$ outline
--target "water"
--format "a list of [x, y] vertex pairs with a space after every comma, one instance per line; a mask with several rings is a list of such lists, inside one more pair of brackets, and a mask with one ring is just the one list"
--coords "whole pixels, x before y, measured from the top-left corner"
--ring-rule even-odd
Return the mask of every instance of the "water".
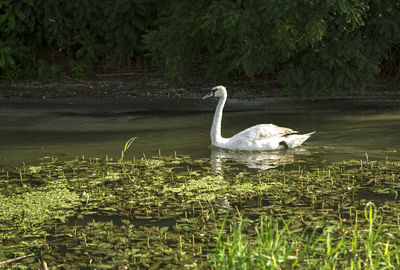
[[47, 156], [55, 157], [63, 160], [82, 156], [89, 157], [113, 157], [118, 159], [125, 142], [132, 137], [138, 137], [126, 153], [124, 158], [156, 156], [160, 150], [162, 154], [178, 153], [187, 154], [194, 158], [212, 158], [215, 168], [223, 159], [230, 158], [249, 167], [265, 169], [284, 164], [288, 164], [309, 158], [331, 161], [355, 159], [365, 159], [367, 154], [370, 160], [381, 159], [400, 160], [400, 109], [382, 110], [330, 110], [307, 108], [292, 110], [278, 110], [235, 112], [225, 112], [223, 116], [222, 129], [223, 136], [230, 136], [252, 125], [263, 123], [272, 123], [297, 130], [301, 133], [317, 131], [306, 143], [303, 147], [293, 150], [243, 154], [231, 153], [210, 148], [209, 130], [211, 126], [213, 112], [201, 112], [109, 112], [105, 109], [99, 112], [80, 110], [32, 109], [21, 107], [2, 107], [0, 111], [0, 168], [18, 166], [23, 162], [33, 164], [40, 162], [40, 158]]

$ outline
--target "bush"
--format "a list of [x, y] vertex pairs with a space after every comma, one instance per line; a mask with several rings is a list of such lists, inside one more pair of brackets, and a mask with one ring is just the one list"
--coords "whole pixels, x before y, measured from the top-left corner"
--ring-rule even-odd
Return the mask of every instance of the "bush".
[[149, 1], [133, 0], [101, 1], [79, 0], [75, 1], [57, 0], [28, 0], [8, 1], [2, 0], [0, 4], [0, 76], [11, 79], [24, 75], [31, 75], [31, 70], [37, 69], [43, 66], [39, 60], [43, 60], [51, 65], [60, 62], [67, 67], [69, 62], [73, 69], [72, 74], [78, 74], [82, 77], [82, 72], [76, 72], [76, 62], [80, 62], [81, 66], [89, 67], [104, 60], [107, 56], [122, 56], [134, 59], [138, 55], [142, 55], [143, 47], [141, 42], [144, 32], [155, 14], [158, 0]]
[[22, 75], [24, 67], [34, 61], [36, 55], [34, 48], [39, 44], [41, 33], [36, 31], [35, 25], [37, 25], [36, 20], [34, 5], [32, 1], [0, 1], [0, 75], [9, 79], [13, 79]]
[[380, 70], [380, 65], [391, 45], [399, 41], [400, 31], [400, 5], [397, 0], [373, 1], [330, 0], [312, 1], [305, 0], [297, 1], [265, 0], [242, 1], [208, 1], [202, 0], [195, 3], [173, 2], [160, 15], [156, 23], [157, 28], [145, 37], [145, 42], [151, 56], [169, 78], [179, 78], [197, 62], [205, 62], [204, 68], [207, 73], [217, 78], [225, 78], [239, 74], [250, 76], [269, 73], [277, 74], [280, 81], [290, 94], [307, 96], [321, 94], [334, 94], [346, 91], [362, 90]]
[[83, 78], [87, 73], [104, 70], [110, 63], [129, 64], [149, 56], [163, 72], [166, 77], [174, 80], [182, 79], [187, 72], [200, 69], [209, 76], [220, 79], [227, 79], [237, 76], [275, 75], [289, 94], [307, 96], [326, 94], [334, 95], [346, 92], [363, 90], [378, 72], [383, 72], [400, 78], [399, 58], [400, 30], [400, 3], [396, 0], [369, 1], [341, 0], [300, 0], [296, 1], [282, 0], [231, 0], [211, 1], [109, 0], [101, 1], [79, 0], [72, 1], [60, 0], [0, 0], [0, 77], [10, 79], [28, 76], [46, 80], [64, 73]]

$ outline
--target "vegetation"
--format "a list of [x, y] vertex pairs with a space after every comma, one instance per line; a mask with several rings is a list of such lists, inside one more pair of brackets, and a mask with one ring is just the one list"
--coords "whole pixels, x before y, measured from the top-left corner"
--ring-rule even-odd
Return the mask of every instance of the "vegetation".
[[140, 59], [143, 54], [142, 37], [149, 24], [154, 18], [158, 1], [125, 0], [115, 1], [94, 1], [84, 0], [79, 1], [21, 0], [15, 1], [1, 0], [0, 8], [0, 76], [10, 80], [23, 76], [36, 77], [43, 80], [49, 79], [49, 77], [62, 76], [65, 71], [76, 77], [83, 76], [94, 69], [95, 64], [100, 63], [104, 68], [115, 63], [112, 61], [119, 63], [128, 61], [132, 58]]
[[[337, 228], [328, 226], [320, 230], [291, 230], [291, 224], [282, 219], [261, 217], [259, 225], [257, 224], [255, 229], [256, 233], [255, 239], [250, 240], [242, 234], [242, 224], [239, 223], [238, 228], [231, 232], [227, 238], [223, 240], [222, 235], [218, 237], [216, 252], [212, 259], [212, 264], [215, 269], [291, 269], [296, 268], [303, 269], [396, 269], [400, 264], [400, 250], [397, 238], [400, 232], [398, 225], [379, 224], [374, 204], [370, 202], [365, 206], [364, 213], [365, 219], [359, 219], [357, 210], [354, 219], [354, 229], [347, 228], [341, 232], [337, 232]], [[359, 229], [359, 222], [365, 223], [365, 229]]]
[[158, 157], [115, 161], [109, 158], [88, 160], [84, 157], [62, 162], [47, 158], [38, 166], [23, 166], [12, 170], [0, 169], [0, 267], [23, 269], [39, 268], [45, 263], [48, 267], [77, 268], [210, 268], [221, 269], [238, 267], [250, 269], [254, 266], [271, 269], [291, 267], [302, 269], [329, 267], [361, 269], [386, 267], [396, 269], [400, 264], [399, 241], [400, 237], [398, 192], [400, 188], [400, 162], [380, 161], [355, 161], [315, 165], [307, 169], [300, 167], [289, 167], [263, 171], [247, 169], [226, 161], [218, 172], [211, 170], [209, 159], [193, 160], [186, 156], [163, 156]]
[[65, 74], [81, 78], [93, 71], [101, 72], [111, 67], [119, 68], [154, 61], [168, 79], [183, 79], [189, 71], [200, 70], [213, 78], [226, 79], [244, 75], [251, 78], [260, 75], [277, 77], [289, 94], [306, 96], [322, 94], [334, 95], [346, 91], [361, 91], [373, 80], [375, 75], [383, 72], [398, 79], [399, 73], [400, 3], [396, 0], [372, 1], [335, 0], [265, 1], [261, 0], [245, 1], [156, 1], [126, 0], [93, 2], [88, 0], [74, 1], [22, 0], [15, 1], [1, 0], [0, 8], [0, 76], [7, 79], [14, 79], [27, 76], [45, 80]]

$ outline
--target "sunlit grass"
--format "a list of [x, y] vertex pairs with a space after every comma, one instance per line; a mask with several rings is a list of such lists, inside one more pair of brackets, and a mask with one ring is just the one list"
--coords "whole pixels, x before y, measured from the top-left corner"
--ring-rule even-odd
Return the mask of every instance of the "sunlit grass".
[[216, 269], [400, 269], [400, 257], [399, 238], [400, 234], [399, 225], [382, 224], [379, 220], [377, 211], [374, 204], [370, 202], [365, 206], [363, 217], [359, 218], [357, 212], [354, 225], [346, 227], [330, 227], [311, 230], [307, 227], [301, 230], [297, 229], [291, 230], [291, 224], [296, 221], [286, 222], [283, 218], [262, 217], [254, 229], [256, 233], [253, 237], [243, 234], [243, 223], [239, 223], [237, 227], [227, 236], [223, 236], [225, 221], [220, 228], [215, 253], [210, 261], [209, 266]]
[[138, 138], [136, 137], [132, 137], [127, 141], [126, 142], [122, 151], [121, 152], [121, 156], [119, 161], [122, 162], [124, 159], [125, 152], [129, 149], [131, 145], [135, 140], [136, 139]]

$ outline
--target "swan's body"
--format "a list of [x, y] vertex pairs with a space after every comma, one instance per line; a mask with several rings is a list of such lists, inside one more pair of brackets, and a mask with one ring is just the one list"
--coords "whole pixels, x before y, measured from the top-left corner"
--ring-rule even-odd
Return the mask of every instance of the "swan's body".
[[283, 149], [296, 147], [300, 145], [310, 137], [314, 132], [300, 135], [295, 131], [291, 129], [277, 126], [273, 124], [261, 124], [250, 127], [229, 138], [223, 138], [221, 135], [221, 125], [223, 109], [227, 98], [227, 92], [224, 86], [217, 86], [212, 89], [210, 94], [202, 98], [204, 99], [210, 97], [218, 97], [219, 101], [214, 116], [210, 134], [212, 145], [221, 148], [232, 150], [257, 151]]

